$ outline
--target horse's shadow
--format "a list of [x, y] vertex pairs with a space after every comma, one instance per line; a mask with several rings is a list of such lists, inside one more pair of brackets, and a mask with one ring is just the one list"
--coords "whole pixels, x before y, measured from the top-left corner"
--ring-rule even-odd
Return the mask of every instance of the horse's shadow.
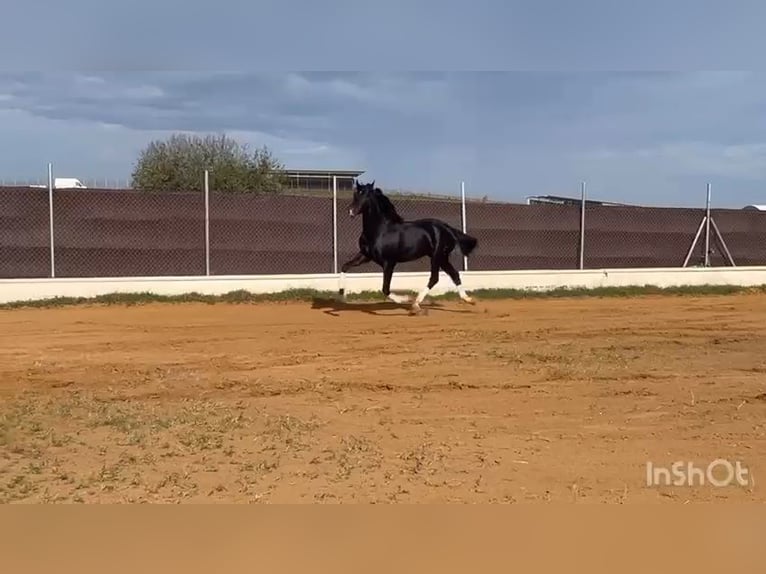
[[[378, 316], [385, 315], [392, 316], [388, 313], [381, 313], [381, 311], [388, 311], [401, 310], [408, 315], [410, 308], [410, 304], [400, 304], [388, 301], [372, 302], [351, 302], [333, 298], [322, 298], [314, 297], [312, 300], [312, 309], [322, 310], [326, 314], [334, 316], [339, 316], [339, 312], [348, 311], [359, 312]], [[470, 310], [453, 309], [447, 308], [435, 301], [431, 301], [430, 303], [422, 305], [422, 309], [427, 313], [433, 311], [455, 313], [470, 313]]]

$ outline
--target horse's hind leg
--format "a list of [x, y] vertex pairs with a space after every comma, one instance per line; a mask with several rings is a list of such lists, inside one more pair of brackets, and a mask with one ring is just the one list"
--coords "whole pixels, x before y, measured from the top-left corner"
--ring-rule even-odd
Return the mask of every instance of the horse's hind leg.
[[437, 257], [432, 257], [431, 262], [431, 274], [427, 286], [422, 289], [415, 300], [412, 305], [411, 312], [416, 315], [422, 311], [420, 304], [438, 282], [439, 276], [440, 263]]
[[456, 286], [457, 287], [460, 298], [467, 303], [474, 304], [475, 300], [466, 293], [465, 289], [462, 285], [462, 282], [459, 273], [450, 262], [448, 258], [445, 258], [441, 264], [442, 269], [446, 272]]
[[384, 296], [394, 302], [400, 304], [406, 303], [409, 301], [409, 297], [395, 294], [390, 292], [390, 285], [395, 265], [395, 263], [389, 262], [385, 262], [383, 266], [383, 284], [382, 289]]

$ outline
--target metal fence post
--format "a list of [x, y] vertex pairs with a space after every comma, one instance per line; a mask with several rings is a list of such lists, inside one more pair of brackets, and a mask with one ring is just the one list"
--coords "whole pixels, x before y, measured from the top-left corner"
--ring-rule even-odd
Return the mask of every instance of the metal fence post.
[[204, 173], [204, 192], [205, 214], [205, 248], [206, 270], [206, 275], [210, 276], [210, 248], [209, 229], [210, 225], [209, 208], [209, 170], [206, 169]]
[[580, 230], [579, 255], [579, 269], [584, 269], [584, 255], [585, 233], [585, 221], [586, 201], [585, 182], [581, 182], [581, 207]]
[[53, 217], [54, 213], [53, 202], [53, 186], [52, 163], [48, 162], [48, 188], [49, 210], [49, 227], [50, 249], [50, 276], [55, 279], [55, 259], [54, 236], [54, 224]]
[[333, 205], [333, 273], [338, 274], [338, 249], [337, 210], [337, 176], [333, 174], [332, 181]]
[[704, 267], [710, 267], [710, 224], [711, 220], [710, 216], [711, 206], [711, 184], [709, 182], [706, 189], [706, 205], [705, 228], [705, 246]]
[[[463, 233], [467, 233], [466, 207], [465, 188], [465, 182], [461, 180], [461, 209], [462, 229]], [[468, 270], [468, 258], [465, 256], [463, 256], [463, 270], [466, 271]]]

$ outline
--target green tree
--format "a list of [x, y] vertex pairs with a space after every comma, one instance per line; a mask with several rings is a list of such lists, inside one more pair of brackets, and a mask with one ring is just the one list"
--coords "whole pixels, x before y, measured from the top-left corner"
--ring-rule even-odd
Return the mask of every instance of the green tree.
[[286, 182], [284, 167], [265, 145], [250, 153], [248, 146], [226, 136], [174, 134], [165, 140], [153, 140], [141, 151], [132, 174], [133, 188], [150, 191], [185, 191], [201, 189], [204, 183], [204, 170], [209, 169], [209, 186], [211, 191], [263, 193], [276, 193], [282, 190]]

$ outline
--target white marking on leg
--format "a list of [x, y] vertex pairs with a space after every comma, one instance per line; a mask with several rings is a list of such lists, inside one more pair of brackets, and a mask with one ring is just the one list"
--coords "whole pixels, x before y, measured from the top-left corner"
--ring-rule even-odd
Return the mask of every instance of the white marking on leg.
[[401, 304], [405, 303], [409, 301], [409, 297], [395, 294], [396, 293], [389, 293], [388, 298], [392, 301], [396, 303]]
[[466, 292], [464, 287], [461, 285], [459, 285], [458, 288], [459, 295], [461, 299], [468, 302], [472, 302], [473, 300]]
[[418, 295], [416, 300], [416, 304], [419, 305], [424, 299], [428, 294], [430, 292], [430, 288], [427, 286], [422, 289]]

